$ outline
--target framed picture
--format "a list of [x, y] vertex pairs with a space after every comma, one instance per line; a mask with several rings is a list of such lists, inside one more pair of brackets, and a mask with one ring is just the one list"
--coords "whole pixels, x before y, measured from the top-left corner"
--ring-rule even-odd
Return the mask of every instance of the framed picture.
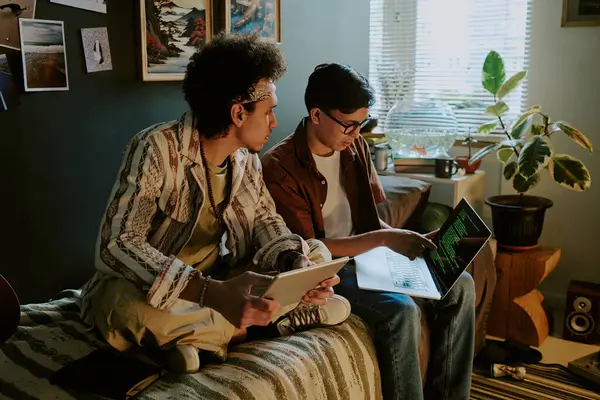
[[226, 28], [228, 32], [246, 33], [257, 33], [261, 36], [272, 40], [276, 42], [281, 42], [281, 0], [226, 0], [225, 20]]
[[567, 27], [596, 26], [600, 26], [600, 0], [563, 0], [562, 19], [561, 27]]
[[13, 78], [12, 71], [8, 63], [7, 55], [3, 54], [0, 54], [0, 112], [2, 112], [19, 105], [20, 103], [18, 90]]
[[73, 7], [87, 10], [106, 14], [107, 10], [106, 4], [106, 0], [49, 0], [53, 3], [69, 6]]
[[211, 39], [212, 33], [212, 15], [211, 0], [140, 0], [142, 77], [143, 81], [174, 81], [183, 80], [191, 56]]
[[67, 64], [64, 33], [64, 21], [55, 21], [35, 19], [19, 19], [25, 91], [31, 92], [36, 91], [48, 91], [69, 90]]

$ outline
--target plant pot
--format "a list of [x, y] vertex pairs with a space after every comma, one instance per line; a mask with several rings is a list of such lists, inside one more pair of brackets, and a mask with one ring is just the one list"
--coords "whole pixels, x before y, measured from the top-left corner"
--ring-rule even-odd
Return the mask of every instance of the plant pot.
[[539, 196], [501, 195], [489, 197], [486, 202], [491, 208], [494, 234], [499, 246], [512, 250], [525, 250], [537, 247], [539, 238], [542, 232], [546, 209], [551, 208], [554, 203], [550, 200]]
[[469, 164], [469, 159], [471, 159], [467, 156], [456, 156], [456, 161], [458, 165], [458, 167], [465, 170], [467, 174], [471, 174], [475, 172], [479, 167], [481, 163], [481, 159], [472, 164]]

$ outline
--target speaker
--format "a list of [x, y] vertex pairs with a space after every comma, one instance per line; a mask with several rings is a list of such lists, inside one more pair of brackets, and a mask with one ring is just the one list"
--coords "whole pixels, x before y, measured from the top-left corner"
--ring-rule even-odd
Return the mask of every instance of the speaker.
[[600, 344], [600, 284], [580, 281], [571, 281], [568, 288], [565, 311], [565, 325], [563, 331], [563, 339], [568, 340], [591, 344]]

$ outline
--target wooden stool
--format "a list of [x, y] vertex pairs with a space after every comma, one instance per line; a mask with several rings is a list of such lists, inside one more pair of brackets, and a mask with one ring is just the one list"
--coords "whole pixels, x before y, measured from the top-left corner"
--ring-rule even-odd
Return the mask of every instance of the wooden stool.
[[490, 310], [487, 327], [488, 334], [501, 338], [509, 338], [530, 346], [539, 347], [549, 335], [548, 319], [542, 306], [543, 296], [536, 288], [550, 273], [557, 266], [561, 253], [561, 249], [556, 247], [541, 246], [535, 249], [519, 252], [515, 252], [499, 249], [496, 259], [496, 266], [498, 273], [498, 279], [493, 301]]

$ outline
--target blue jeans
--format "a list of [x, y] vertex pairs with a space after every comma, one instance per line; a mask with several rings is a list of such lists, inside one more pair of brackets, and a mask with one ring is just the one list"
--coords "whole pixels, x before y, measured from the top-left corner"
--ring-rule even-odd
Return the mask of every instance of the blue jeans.
[[422, 384], [418, 351], [421, 332], [421, 311], [414, 299], [406, 295], [393, 293], [362, 290], [357, 287], [354, 265], [349, 264], [338, 273], [342, 281], [334, 288], [337, 293], [347, 298], [352, 306], [352, 312], [362, 318], [372, 331], [381, 374], [383, 399], [417, 400], [422, 399], [442, 400], [453, 399], [469, 399], [471, 383], [472, 364], [474, 355], [475, 297], [474, 281], [468, 273], [464, 273], [443, 300], [436, 301], [424, 299], [417, 300], [425, 305], [431, 340], [430, 356], [425, 389]]

